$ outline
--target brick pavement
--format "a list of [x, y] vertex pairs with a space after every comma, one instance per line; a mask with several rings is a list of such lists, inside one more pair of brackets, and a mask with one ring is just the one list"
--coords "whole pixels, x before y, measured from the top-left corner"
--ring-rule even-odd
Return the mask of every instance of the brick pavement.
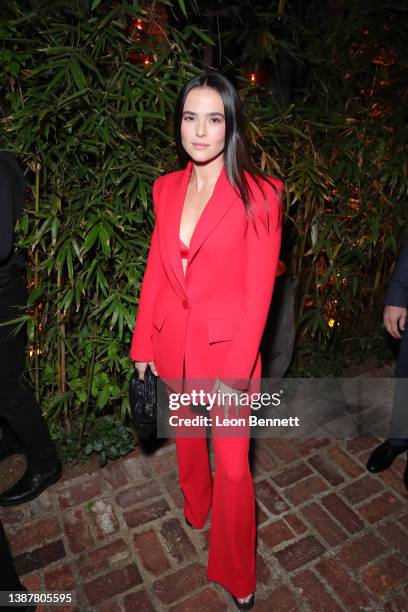
[[[182, 497], [178, 488], [174, 440], [167, 440], [159, 450], [147, 456], [139, 447], [129, 455], [100, 469], [69, 479], [63, 479], [31, 503], [0, 511], [23, 582], [31, 590], [73, 590], [77, 599], [75, 608], [50, 608], [46, 610], [138, 611], [145, 612], [165, 610], [217, 612], [236, 609], [228, 593], [221, 587], [206, 580], [205, 573], [208, 549], [209, 519], [203, 530], [192, 530], [183, 521]], [[258, 439], [251, 442], [251, 462], [257, 499], [257, 521], [258, 527], [257, 566], [258, 582], [254, 612], [365, 610], [408, 611], [408, 495], [401, 480], [406, 456], [399, 456], [390, 470], [376, 475], [367, 474], [364, 466], [371, 449], [379, 442], [372, 438], [345, 441], [320, 439], [297, 441]]]

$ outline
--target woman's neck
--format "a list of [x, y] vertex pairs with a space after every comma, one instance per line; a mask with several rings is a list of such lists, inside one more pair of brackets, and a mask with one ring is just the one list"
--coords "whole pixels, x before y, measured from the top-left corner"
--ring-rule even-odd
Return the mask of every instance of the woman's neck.
[[207, 163], [197, 163], [193, 161], [192, 172], [191, 171], [190, 183], [195, 189], [197, 191], [213, 186], [216, 182], [224, 165], [224, 155], [219, 155], [219, 156]]

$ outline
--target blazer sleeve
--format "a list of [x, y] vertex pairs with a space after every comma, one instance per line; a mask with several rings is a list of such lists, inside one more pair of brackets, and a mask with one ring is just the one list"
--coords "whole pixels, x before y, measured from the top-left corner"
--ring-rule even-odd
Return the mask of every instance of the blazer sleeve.
[[159, 218], [158, 207], [159, 178], [153, 183], [153, 206], [155, 218], [154, 228], [152, 233], [148, 257], [145, 271], [140, 292], [137, 315], [132, 340], [130, 352], [130, 358], [135, 361], [154, 361], [154, 356], [152, 340], [153, 322], [153, 309], [156, 298], [161, 285], [165, 277], [165, 273], [160, 254], [158, 240], [158, 220]]
[[[273, 179], [278, 191], [278, 195], [270, 185], [266, 184], [265, 191], [269, 208], [269, 229], [268, 231], [266, 215], [258, 212], [257, 218], [264, 216], [266, 220], [256, 223], [257, 233], [252, 220], [248, 221], [246, 240], [246, 268], [244, 274], [244, 301], [240, 316], [220, 379], [227, 385], [240, 389], [248, 389], [251, 373], [255, 365], [272, 298], [280, 250], [282, 226], [280, 211], [282, 207], [283, 193], [283, 182]], [[263, 199], [256, 202], [258, 211], [260, 206], [265, 207]]]
[[385, 305], [389, 305], [407, 308], [408, 306], [408, 238], [404, 244], [402, 250], [388, 284], [388, 287], [385, 298]]

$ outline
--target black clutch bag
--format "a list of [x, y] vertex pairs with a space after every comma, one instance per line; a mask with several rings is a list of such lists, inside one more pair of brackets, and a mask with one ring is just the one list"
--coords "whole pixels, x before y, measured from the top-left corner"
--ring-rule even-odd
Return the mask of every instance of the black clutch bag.
[[144, 375], [144, 380], [140, 380], [136, 369], [131, 379], [129, 387], [129, 395], [132, 421], [139, 438], [148, 438], [157, 428], [157, 415], [158, 411], [157, 402], [157, 378], [152, 372], [148, 365]]

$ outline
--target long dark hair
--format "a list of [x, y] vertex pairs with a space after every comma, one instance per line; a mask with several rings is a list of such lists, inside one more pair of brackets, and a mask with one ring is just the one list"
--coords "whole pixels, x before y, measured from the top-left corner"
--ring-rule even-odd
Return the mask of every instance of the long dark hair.
[[[281, 223], [281, 197], [275, 186], [253, 162], [248, 152], [248, 147], [245, 136], [246, 121], [237, 91], [224, 74], [218, 71], [211, 71], [197, 75], [187, 82], [181, 90], [176, 101], [174, 117], [174, 131], [176, 148], [180, 163], [184, 166], [191, 159], [182, 144], [181, 135], [181, 127], [184, 105], [188, 94], [193, 88], [202, 87], [208, 87], [217, 91], [221, 97], [224, 105], [225, 125], [225, 140], [224, 157], [226, 173], [229, 181], [243, 201], [247, 215], [253, 217], [253, 212], [251, 202], [252, 191], [244, 172], [249, 173], [259, 186], [264, 197], [265, 195], [261, 183], [266, 180], [275, 190], [279, 207], [278, 223]], [[269, 219], [268, 203], [265, 198], [265, 203], [267, 210], [267, 219]]]

